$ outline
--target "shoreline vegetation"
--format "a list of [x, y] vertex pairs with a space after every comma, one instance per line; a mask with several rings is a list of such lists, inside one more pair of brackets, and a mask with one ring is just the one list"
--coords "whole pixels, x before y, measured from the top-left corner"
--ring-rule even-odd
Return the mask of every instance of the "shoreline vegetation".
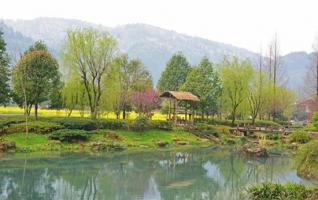
[[[6, 44], [0, 30], [0, 89], [1, 87], [0, 106], [13, 105], [17, 107], [0, 107], [0, 151], [9, 152], [102, 152], [168, 149], [208, 146], [237, 146], [248, 156], [268, 156], [268, 152], [283, 151], [290, 149], [296, 151], [299, 162], [298, 173], [302, 176], [312, 179], [318, 179], [317, 136], [310, 135], [309, 131], [318, 131], [318, 113], [313, 118], [313, 122], [309, 127], [298, 126], [290, 127], [292, 118], [306, 121], [305, 113], [295, 110], [296, 94], [286, 86], [283, 71], [280, 67], [278, 43], [276, 36], [270, 46], [270, 57], [261, 56], [255, 67], [250, 60], [227, 56], [221, 61], [214, 63], [205, 56], [193, 67], [182, 52], [175, 53], [167, 63], [155, 87], [152, 76], [141, 60], [130, 58], [128, 54], [119, 53], [117, 40], [107, 32], [103, 32], [90, 28], [69, 30], [62, 50], [62, 61], [65, 73], [61, 74], [58, 59], [53, 56], [43, 41], [37, 41], [22, 54], [14, 67], [10, 67], [10, 59], [6, 51]], [[261, 193], [266, 195], [255, 199], [268, 199], [277, 191], [277, 198], [296, 198], [294, 194], [305, 194], [301, 198], [307, 198], [308, 191], [302, 187], [290, 186], [265, 185], [260, 189], [252, 190], [257, 194]], [[169, 94], [163, 98], [162, 92]], [[179, 97], [171, 94], [179, 92]], [[196, 99], [187, 98], [189, 94]]]

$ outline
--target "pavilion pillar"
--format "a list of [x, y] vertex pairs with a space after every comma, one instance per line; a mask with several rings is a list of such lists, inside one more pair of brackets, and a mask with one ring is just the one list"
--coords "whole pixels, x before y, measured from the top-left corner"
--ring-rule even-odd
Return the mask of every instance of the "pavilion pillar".
[[177, 112], [178, 108], [178, 101], [179, 100], [175, 99], [174, 104], [174, 122], [177, 123], [177, 116], [178, 110]]
[[169, 99], [169, 113], [168, 116], [170, 122], [171, 119], [171, 96]]

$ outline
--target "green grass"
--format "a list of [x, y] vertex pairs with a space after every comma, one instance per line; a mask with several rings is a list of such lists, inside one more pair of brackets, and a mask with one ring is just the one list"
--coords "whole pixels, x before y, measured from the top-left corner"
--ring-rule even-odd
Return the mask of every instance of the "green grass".
[[[96, 131], [92, 131], [90, 139], [86, 142], [76, 143], [56, 143], [48, 139], [48, 136], [40, 134], [30, 133], [26, 136], [26, 133], [16, 133], [10, 134], [3, 136], [3, 139], [16, 142], [17, 150], [20, 151], [30, 151], [34, 152], [41, 151], [86, 151], [90, 150], [90, 143], [95, 142], [115, 143], [133, 149], [139, 148], [142, 149], [146, 148], [151, 149], [158, 147], [158, 142], [165, 142], [168, 144], [167, 147], [188, 146], [192, 146], [207, 145], [211, 144], [211, 142], [197, 137], [187, 132], [178, 130], [176, 131], [169, 131], [155, 130], [140, 132], [119, 130], [115, 131], [105, 130], [100, 130]], [[111, 133], [119, 136], [120, 139], [118, 140], [107, 137], [107, 133]], [[178, 144], [181, 142], [183, 143], [182, 145]]]
[[36, 134], [32, 133], [24, 134], [26, 133], [13, 133], [15, 134], [10, 134], [3, 137], [5, 140], [12, 141], [16, 142], [16, 145], [19, 150], [26, 149], [33, 150], [41, 148], [44, 144], [48, 142], [48, 137], [45, 135]]

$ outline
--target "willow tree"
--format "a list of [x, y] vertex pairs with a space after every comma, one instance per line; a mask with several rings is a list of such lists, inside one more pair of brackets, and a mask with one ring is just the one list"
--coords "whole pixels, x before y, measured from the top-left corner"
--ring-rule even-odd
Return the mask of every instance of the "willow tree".
[[107, 32], [99, 32], [96, 30], [89, 28], [87, 29], [68, 31], [67, 36], [67, 41], [65, 45], [64, 53], [64, 60], [66, 65], [74, 68], [74, 73], [78, 74], [84, 86], [88, 100], [88, 105], [90, 109], [91, 117], [92, 119], [96, 119], [99, 111], [101, 97], [104, 91], [103, 84], [102, 85], [103, 79], [107, 74], [113, 59], [116, 53], [117, 47], [117, 43], [115, 39]]
[[232, 125], [234, 125], [237, 113], [239, 106], [243, 104], [243, 102], [247, 100], [248, 94], [248, 90], [250, 82], [253, 76], [253, 68], [251, 64], [248, 60], [240, 60], [235, 57], [231, 59], [225, 58], [224, 61], [219, 64], [220, 70], [221, 80], [223, 87], [223, 98], [231, 115], [232, 121]]
[[69, 117], [70, 117], [74, 109], [78, 109], [81, 111], [81, 115], [83, 118], [84, 114], [85, 105], [87, 101], [86, 94], [84, 86], [81, 81], [79, 76], [75, 73], [71, 73], [62, 90], [63, 107], [66, 109], [67, 115]]

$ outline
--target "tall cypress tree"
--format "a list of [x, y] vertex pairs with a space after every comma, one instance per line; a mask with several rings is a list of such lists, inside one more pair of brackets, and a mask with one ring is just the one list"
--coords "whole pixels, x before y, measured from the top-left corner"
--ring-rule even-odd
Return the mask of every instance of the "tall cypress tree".
[[10, 77], [9, 79], [10, 74], [9, 67], [9, 58], [7, 53], [6, 52], [6, 44], [3, 37], [3, 32], [0, 31], [0, 105], [7, 105], [10, 101], [10, 87], [9, 83]]
[[173, 55], [168, 62], [165, 69], [161, 74], [161, 76], [158, 82], [158, 87], [161, 92], [168, 91], [177, 91], [179, 90], [186, 80], [187, 76], [191, 69], [191, 67], [186, 58], [181, 52], [178, 53]]

